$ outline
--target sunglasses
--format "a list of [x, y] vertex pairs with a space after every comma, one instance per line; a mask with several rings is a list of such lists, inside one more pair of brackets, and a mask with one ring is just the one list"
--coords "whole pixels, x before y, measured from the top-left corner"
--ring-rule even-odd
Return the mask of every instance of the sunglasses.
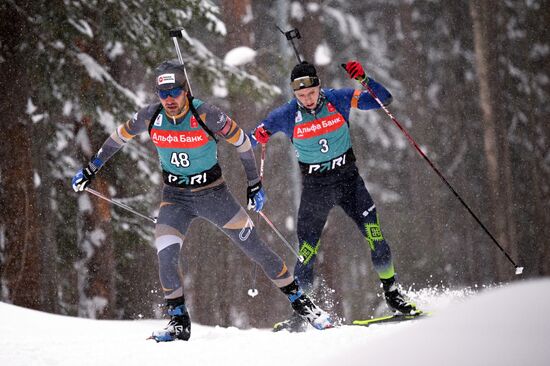
[[180, 96], [183, 93], [184, 89], [180, 87], [176, 88], [175, 88], [167, 90], [158, 90], [158, 94], [161, 99], [165, 99], [169, 97], [167, 96], [171, 96], [172, 98], [176, 98]]
[[318, 86], [319, 84], [319, 78], [317, 77], [306, 76], [295, 79], [290, 84], [293, 90], [298, 90], [311, 87]]

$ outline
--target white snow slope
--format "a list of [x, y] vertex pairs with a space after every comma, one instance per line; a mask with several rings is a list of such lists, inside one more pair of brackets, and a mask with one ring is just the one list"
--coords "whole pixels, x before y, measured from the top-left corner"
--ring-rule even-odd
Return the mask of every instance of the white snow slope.
[[432, 306], [425, 306], [434, 313], [430, 318], [412, 322], [366, 327], [348, 326], [322, 331], [311, 329], [304, 333], [296, 334], [285, 332], [273, 333], [266, 329], [240, 330], [236, 328], [209, 327], [193, 324], [191, 341], [187, 342], [158, 343], [145, 339], [153, 329], [162, 328], [167, 322], [163, 320], [101, 321], [68, 317], [49, 314], [0, 303], [0, 366], [44, 366], [127, 365], [137, 366], [180, 365], [189, 366], [202, 365], [277, 365], [321, 366], [328, 365], [393, 365], [422, 366], [427, 365], [450, 366], [494, 365], [533, 366], [550, 365], [550, 278], [519, 282], [470, 294], [466, 297], [444, 292], [430, 300]]

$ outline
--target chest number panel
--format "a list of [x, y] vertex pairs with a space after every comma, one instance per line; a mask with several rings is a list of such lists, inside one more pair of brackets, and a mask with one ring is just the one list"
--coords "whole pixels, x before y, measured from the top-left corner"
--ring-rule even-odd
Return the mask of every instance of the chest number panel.
[[181, 152], [179, 153], [173, 152], [170, 160], [171, 164], [177, 167], [189, 167], [190, 165], [189, 156], [187, 153]]
[[327, 153], [329, 150], [328, 142], [327, 139], [324, 138], [319, 140], [318, 144], [322, 146], [321, 147], [320, 151], [323, 153]]

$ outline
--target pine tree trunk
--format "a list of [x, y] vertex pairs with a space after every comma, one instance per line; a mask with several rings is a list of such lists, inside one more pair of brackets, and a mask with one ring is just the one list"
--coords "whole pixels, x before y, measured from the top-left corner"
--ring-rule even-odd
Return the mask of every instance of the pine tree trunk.
[[[84, 215], [85, 229], [83, 245], [85, 249], [86, 256], [83, 260], [86, 266], [84, 286], [80, 301], [82, 314], [88, 317], [102, 319], [112, 319], [116, 313], [115, 262], [112, 235], [110, 206], [107, 201], [94, 197], [89, 197], [92, 203], [92, 210]], [[94, 189], [108, 196], [107, 184], [104, 179], [98, 177], [94, 182]]]
[[[58, 192], [54, 187], [57, 182], [51, 177], [51, 171], [50, 164], [45, 163], [45, 157], [49, 154], [44, 152], [45, 140], [44, 142], [36, 143], [31, 147], [34, 160], [35, 171], [38, 178], [38, 182], [35, 186], [35, 193], [37, 197], [37, 207], [35, 211], [42, 224], [37, 227], [38, 235], [38, 246], [40, 249], [41, 273], [40, 280], [40, 288], [42, 301], [41, 310], [50, 313], [58, 313], [60, 308], [58, 302], [58, 285], [60, 280], [57, 266], [59, 262], [57, 246], [60, 240], [56, 237], [56, 229], [55, 220], [51, 219], [55, 216], [55, 212], [52, 207], [52, 202], [65, 193]], [[47, 136], [51, 129], [51, 121], [55, 118], [51, 118], [32, 125], [32, 136]], [[67, 179], [59, 189], [68, 189], [72, 191], [69, 187], [69, 180]]]
[[[244, 311], [241, 321], [241, 326], [266, 326], [262, 316], [270, 300], [269, 296], [263, 296], [256, 298], [252, 301], [246, 294], [248, 289], [254, 287], [254, 275], [256, 283], [256, 287], [267, 282], [262, 270], [231, 243], [227, 248], [226, 258], [230, 273], [229, 282], [225, 287], [226, 294], [225, 298], [228, 309], [233, 306], [235, 311]], [[252, 43], [253, 37], [251, 22], [253, 17], [251, 1], [225, 0], [221, 2], [223, 9], [223, 20], [228, 29], [228, 36], [223, 46], [223, 52], [227, 52], [236, 47], [253, 47]], [[250, 100], [250, 96], [243, 92], [230, 92], [228, 98], [230, 106], [227, 112], [246, 133], [253, 128], [257, 121], [257, 114], [255, 106]], [[230, 168], [223, 171], [233, 194], [242, 205], [246, 205], [245, 199], [246, 179], [240, 166], [241, 164], [234, 147], [224, 143], [224, 153], [222, 157]], [[259, 217], [249, 210], [249, 215], [259, 230]], [[243, 65], [243, 69], [250, 70], [252, 65]], [[255, 155], [259, 155], [259, 148]], [[262, 232], [258, 233], [262, 238]]]
[[0, 222], [0, 235], [4, 244], [0, 246], [1, 254], [0, 273], [2, 282], [7, 286], [1, 292], [8, 295], [4, 300], [25, 307], [39, 309], [41, 305], [40, 283], [41, 265], [38, 235], [42, 223], [37, 216], [37, 198], [35, 192], [32, 147], [34, 136], [25, 112], [27, 100], [22, 94], [22, 88], [29, 90], [30, 85], [25, 65], [18, 57], [20, 24], [24, 22], [11, 7], [2, 5], [0, 9], [0, 43], [2, 59], [0, 70], [0, 89], [3, 95], [0, 105], [0, 113], [3, 119], [2, 126], [5, 138], [0, 146], [0, 204], [1, 209]]
[[[41, 223], [37, 216], [37, 201], [33, 179], [33, 173], [29, 127], [23, 122], [17, 120], [22, 117], [17, 106], [17, 101], [10, 105], [13, 112], [7, 111], [0, 111], [5, 118], [4, 131], [9, 137], [4, 142], [0, 148], [3, 157], [1, 165], [2, 189], [2, 214], [1, 225], [5, 231], [5, 239], [2, 269], [2, 277], [6, 284], [9, 297], [5, 300], [17, 305], [30, 308], [40, 309], [41, 303], [40, 281], [41, 269], [41, 250], [39, 246], [38, 233]], [[17, 95], [15, 91], [2, 87], [10, 95]]]
[[[80, 261], [80, 284], [84, 287], [80, 288], [80, 315], [93, 318], [114, 318], [116, 306], [116, 298], [115, 277], [116, 269], [113, 246], [110, 205], [107, 201], [91, 196], [86, 193], [80, 193], [87, 195], [92, 204], [90, 211], [82, 213], [84, 228], [83, 237], [80, 244], [83, 257]], [[98, 150], [106, 137], [98, 125], [89, 116], [84, 116], [81, 121], [81, 128], [85, 128], [91, 144], [92, 153]], [[81, 39], [77, 46], [83, 51], [88, 53], [102, 64], [108, 62], [99, 44], [91, 43]], [[107, 183], [100, 172], [93, 182], [93, 188], [108, 197], [109, 195]], [[86, 95], [94, 87], [102, 88], [101, 84], [96, 86], [90, 78], [84, 78], [81, 85], [82, 95]], [[89, 152], [83, 152], [87, 162], [90, 160]]]
[[[492, 1], [485, 1], [481, 2], [470, 1], [470, 11], [473, 22], [474, 41], [476, 64], [479, 80], [479, 94], [483, 120], [485, 157], [487, 161], [487, 175], [492, 188], [490, 192], [494, 222], [495, 236], [500, 244], [513, 255], [517, 255], [515, 240], [515, 226], [512, 220], [511, 211], [512, 198], [511, 177], [507, 137], [507, 125], [500, 117], [498, 108], [500, 104], [498, 70], [496, 46], [496, 35], [497, 27], [495, 20], [496, 3]], [[502, 257], [498, 259], [499, 279], [508, 279], [506, 273], [510, 273], [509, 266]], [[500, 251], [496, 255], [501, 256]]]

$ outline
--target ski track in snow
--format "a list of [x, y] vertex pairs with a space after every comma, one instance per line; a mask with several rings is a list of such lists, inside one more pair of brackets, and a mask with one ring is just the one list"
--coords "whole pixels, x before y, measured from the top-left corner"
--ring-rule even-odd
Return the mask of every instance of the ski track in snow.
[[201, 365], [278, 365], [292, 364], [321, 366], [328, 365], [443, 365], [447, 366], [496, 365], [533, 366], [550, 364], [550, 278], [536, 280], [524, 281], [476, 292], [471, 290], [427, 289], [409, 292], [409, 297], [434, 313], [430, 318], [416, 321], [367, 327], [347, 326], [321, 331], [310, 329], [304, 333], [272, 332], [267, 329], [240, 330], [234, 327], [225, 328], [204, 326], [193, 323], [191, 340], [161, 343], [146, 339], [152, 330], [163, 328], [167, 320], [101, 321], [54, 315], [0, 303], [0, 366], [33, 366], [138, 365], [178, 364], [188, 366]]

